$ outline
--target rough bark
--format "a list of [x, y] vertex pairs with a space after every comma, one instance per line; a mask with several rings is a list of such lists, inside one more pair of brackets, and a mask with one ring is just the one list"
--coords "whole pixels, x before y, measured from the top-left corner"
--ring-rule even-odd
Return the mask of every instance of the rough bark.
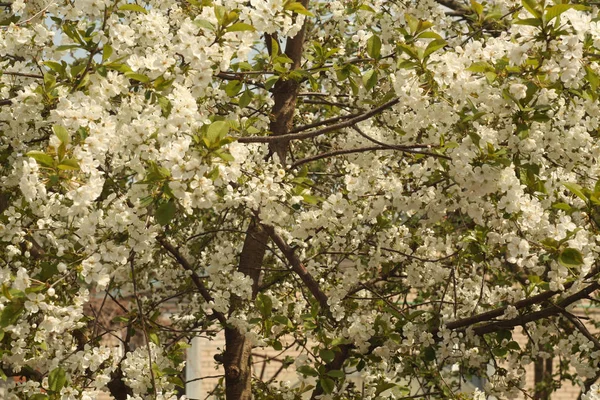
[[[251, 357], [252, 345], [245, 335], [234, 326], [225, 326], [225, 333], [226, 346], [223, 359], [224, 363], [227, 399], [248, 400], [252, 399], [251, 390], [251, 380], [252, 376], [251, 365]], [[252, 279], [252, 299], [256, 297], [261, 267], [266, 251], [268, 237], [265, 231], [253, 220], [248, 228], [240, 259], [238, 270]], [[238, 296], [233, 296], [230, 310], [232, 314], [240, 305], [242, 300]]]
[[537, 358], [534, 364], [534, 377], [535, 387], [534, 400], [550, 400], [550, 396], [552, 392], [552, 386], [551, 388], [552, 378], [552, 371], [553, 361], [551, 357], [545, 360], [541, 357], [537, 357]]
[[[226, 393], [227, 400], [250, 400], [252, 396], [251, 383], [252, 378], [251, 359], [252, 346], [243, 333], [231, 326], [225, 326], [225, 333], [226, 346], [223, 359], [225, 371]], [[269, 237], [255, 217], [251, 222], [247, 231], [238, 269], [252, 280], [252, 298], [254, 299], [257, 294], [261, 269], [266, 250]], [[298, 81], [281, 79], [274, 85], [273, 92], [274, 105], [271, 115], [270, 130], [274, 136], [289, 134], [293, 125], [293, 119], [299, 85]], [[304, 26], [296, 36], [287, 40], [285, 52], [288, 57], [293, 60], [291, 68], [296, 69], [300, 67], [305, 33]], [[289, 147], [289, 141], [281, 141], [270, 145], [270, 153], [278, 155], [280, 162], [285, 166]], [[241, 303], [240, 299], [233, 297], [230, 309], [230, 314], [234, 313]], [[309, 0], [304, 0], [300, 2], [306, 7]]]
[[[270, 125], [270, 129], [274, 136], [280, 136], [289, 134], [292, 130], [293, 126], [293, 119], [296, 106], [299, 85], [298, 81], [291, 79], [279, 79], [273, 87], [273, 95], [274, 103]], [[288, 38], [285, 47], [285, 54], [293, 61], [290, 69], [294, 70], [300, 68], [302, 57], [302, 50], [305, 38], [305, 27], [304, 25], [294, 38]], [[286, 164], [289, 145], [289, 140], [283, 140], [270, 143], [270, 148], [271, 152], [277, 154], [282, 165]], [[306, 8], [308, 5], [308, 0], [303, 0], [299, 2]]]

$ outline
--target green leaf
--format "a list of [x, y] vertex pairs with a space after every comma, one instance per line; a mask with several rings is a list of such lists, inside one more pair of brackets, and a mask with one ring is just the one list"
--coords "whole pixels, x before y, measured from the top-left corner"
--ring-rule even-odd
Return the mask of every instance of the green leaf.
[[225, 90], [226, 94], [230, 97], [234, 97], [235, 96], [239, 93], [243, 86], [242, 82], [238, 80], [233, 80], [228, 82], [225, 88]]
[[375, 396], [378, 396], [385, 391], [395, 387], [398, 386], [394, 383], [381, 381], [377, 384], [376, 389]]
[[494, 355], [498, 357], [505, 357], [508, 352], [507, 348], [502, 347], [499, 347], [492, 349], [493, 356]]
[[577, 249], [571, 248], [565, 248], [561, 253], [558, 260], [560, 264], [566, 267], [574, 267], [583, 264], [583, 257], [581, 253]]
[[150, 78], [142, 74], [140, 74], [133, 72], [125, 72], [125, 74], [124, 74], [127, 78], [138, 81], [142, 83], [148, 83], [150, 80]]
[[265, 89], [268, 90], [272, 88], [275, 84], [279, 78], [279, 76], [277, 75], [272, 75], [274, 76], [270, 76], [265, 82]]
[[59, 393], [64, 386], [65, 386], [66, 382], [66, 374], [65, 370], [61, 367], [57, 367], [51, 371], [48, 377], [48, 386], [49, 390], [55, 393]]
[[358, 7], [358, 10], [362, 10], [367, 11], [374, 13], [376, 12], [372, 7], [366, 4], [363, 4]]
[[527, 18], [523, 19], [515, 19], [512, 24], [521, 25], [526, 25], [538, 27], [541, 26], [542, 22], [540, 19], [534, 18]]
[[54, 158], [47, 154], [43, 152], [39, 151], [31, 151], [25, 154], [31, 158], [35, 159], [38, 163], [48, 167], [53, 168], [54, 166]]
[[256, 31], [255, 27], [251, 25], [246, 23], [238, 22], [226, 28], [226, 32], [230, 32], [249, 31]]
[[294, 12], [300, 14], [305, 15], [310, 17], [314, 17], [314, 14], [307, 10], [301, 3], [297, 2], [294, 1], [287, 4], [284, 8], [285, 10]]
[[156, 211], [155, 216], [156, 222], [163, 226], [168, 224], [172, 219], [175, 215], [176, 211], [176, 206], [174, 200], [169, 201], [164, 203], [159, 206]]
[[20, 316], [24, 310], [23, 304], [19, 301], [14, 301], [5, 306], [0, 315], [0, 327], [4, 328], [17, 322]]
[[194, 20], [194, 24], [199, 27], [202, 28], [206, 29], [212, 32], [214, 32], [216, 29], [214, 25], [210, 22], [206, 20], [202, 19], [196, 19], [198, 20]]
[[536, 18], [541, 19], [542, 14], [538, 8], [538, 4], [537, 4], [536, 0], [522, 0], [522, 4], [525, 9], [531, 14], [536, 17]]
[[596, 91], [600, 85], [600, 78], [599, 76], [593, 69], [586, 65], [585, 68], [586, 73], [586, 77], [589, 83], [592, 90]]
[[223, 160], [227, 162], [231, 162], [235, 160], [235, 159], [229, 152], [222, 150], [216, 150], [218, 151], [214, 151], [214, 154]]
[[121, 11], [128, 11], [137, 12], [145, 14], [149, 13], [148, 12], [145, 8], [139, 5], [135, 4], [123, 4], [125, 5], [121, 5], [118, 9]]
[[327, 363], [330, 363], [335, 357], [335, 352], [329, 349], [321, 349], [319, 352], [319, 357], [320, 355], [321, 359]]
[[157, 94], [157, 101], [161, 109], [161, 112], [163, 117], [167, 117], [169, 116], [172, 109], [172, 104], [168, 98], [164, 96], [160, 95]]
[[214, 5], [213, 8], [214, 14], [217, 20], [220, 25], [223, 25], [226, 17], [226, 8], [220, 5]]
[[512, 332], [509, 330], [501, 330], [496, 333], [496, 339], [498, 343], [500, 343], [504, 340], [511, 340], [512, 338]]
[[167, 89], [171, 86], [175, 79], [175, 78], [170, 79], [166, 79], [165, 80], [164, 75], [160, 76], [154, 80], [153, 85], [156, 90], [161, 91]]
[[442, 36], [435, 32], [430, 31], [426, 31], [421, 33], [415, 37], [415, 40], [420, 39], [442, 39]]
[[343, 378], [345, 377], [345, 373], [343, 371], [339, 370], [332, 370], [327, 372], [327, 375], [333, 378], [340, 379], [338, 378]]
[[318, 204], [323, 201], [323, 198], [316, 196], [315, 196], [308, 194], [303, 194], [302, 197], [303, 197], [303, 201], [308, 204], [314, 205]]
[[362, 79], [363, 84], [367, 90], [371, 90], [377, 84], [378, 80], [378, 75], [376, 70], [372, 69], [363, 74]]
[[217, 143], [227, 135], [229, 131], [229, 124], [225, 121], [215, 121], [208, 127], [207, 132], [207, 138], [211, 144]]
[[510, 341], [507, 345], [507, 349], [516, 351], [520, 351], [521, 349], [518, 343], [519, 342], [514, 341]]
[[374, 59], [379, 59], [381, 54], [381, 52], [380, 54], [382, 44], [381, 40], [378, 35], [373, 34], [367, 41], [367, 52], [370, 57]]
[[71, 50], [76, 49], [82, 47], [79, 45], [75, 44], [71, 44], [69, 45], [61, 45], [55, 48], [57, 49], [54, 49], [58, 52], [59, 52], [67, 50]]
[[58, 164], [57, 168], [63, 170], [78, 170], [81, 168], [80, 167], [77, 160], [73, 159], [64, 159]]
[[330, 394], [334, 391], [335, 387], [335, 383], [332, 379], [325, 377], [321, 377], [319, 380], [322, 389], [325, 394]]
[[398, 43], [397, 46], [400, 50], [404, 52], [408, 55], [413, 59], [417, 61], [420, 61], [419, 57], [416, 50], [415, 50], [413, 46], [407, 45], [402, 43]]
[[575, 183], [567, 182], [563, 182], [562, 184], [571, 192], [583, 200], [586, 201], [588, 200], [586, 195], [584, 194], [582, 186], [579, 185]]
[[569, 204], [560, 202], [552, 205], [552, 209], [553, 208], [566, 211], [570, 211], [572, 208]]
[[268, 296], [262, 293], [257, 296], [256, 300], [256, 304], [263, 317], [268, 318], [270, 318], [272, 314], [272, 310], [273, 306], [272, 299]]
[[67, 130], [63, 126], [59, 125], [53, 125], [52, 128], [53, 133], [56, 135], [61, 142], [66, 144], [70, 143], [70, 135]]
[[471, 7], [476, 14], [480, 16], [483, 14], [484, 9], [483, 5], [474, 0], [471, 0], [470, 3], [471, 3]]
[[436, 358], [436, 353], [434, 348], [430, 346], [426, 348], [423, 351], [424, 360], [428, 362], [433, 362]]
[[105, 62], [109, 59], [113, 52], [113, 48], [109, 44], [105, 44], [103, 47], [102, 56], [102, 62]]
[[494, 68], [488, 63], [484, 61], [480, 61], [472, 64], [467, 69], [467, 71], [478, 73], [493, 72], [494, 72]]
[[446, 40], [441, 39], [437, 39], [432, 41], [431, 41], [426, 48], [423, 55], [423, 59], [427, 59], [432, 53], [446, 46], [447, 44]]
[[239, 107], [244, 108], [248, 106], [251, 103], [253, 96], [252, 92], [249, 90], [245, 90], [243, 94], [239, 97], [238, 103]]
[[547, 8], [544, 17], [546, 22], [550, 22], [553, 19], [559, 16], [570, 9], [585, 10], [589, 8], [582, 5], [572, 4], [558, 4]]
[[277, 315], [273, 317], [273, 321], [277, 323], [278, 324], [283, 325], [288, 327], [293, 328], [293, 325], [289, 319], [289, 318], [283, 315]]
[[311, 376], [315, 377], [319, 376], [319, 373], [313, 368], [307, 365], [304, 365], [299, 367], [295, 370], [300, 373], [307, 376]]
[[62, 75], [64, 72], [64, 66], [61, 64], [57, 62], [51, 61], [46, 61], [42, 63], [48, 67], [52, 70]]
[[273, 349], [277, 351], [281, 351], [283, 348], [282, 344], [281, 342], [276, 340], [277, 341], [274, 341], [272, 345]]
[[148, 335], [149, 340], [153, 343], [159, 346], [160, 346], [160, 341], [158, 335], [154, 332], [150, 332]]
[[131, 68], [126, 64], [122, 63], [114, 62], [110, 62], [112, 63], [105, 64], [103, 65], [107, 68], [123, 73], [132, 72]]

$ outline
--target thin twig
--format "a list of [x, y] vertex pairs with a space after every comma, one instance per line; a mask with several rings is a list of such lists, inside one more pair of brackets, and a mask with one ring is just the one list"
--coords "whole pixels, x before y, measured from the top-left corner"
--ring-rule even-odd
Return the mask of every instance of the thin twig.
[[400, 99], [396, 98], [384, 104], [369, 111], [348, 120], [313, 131], [301, 133], [291, 133], [283, 135], [271, 136], [262, 136], [240, 137], [236, 140], [241, 143], [271, 143], [275, 142], [306, 139], [316, 137], [327, 133], [332, 132], [348, 127], [352, 126], [357, 123], [368, 119], [395, 105], [399, 103]]
[[132, 278], [133, 289], [138, 309], [138, 313], [140, 320], [148, 353], [149, 370], [152, 386], [153, 391], [155, 399], [157, 398], [157, 391], [155, 378], [153, 368], [153, 363], [148, 332], [147, 330], [145, 318], [141, 301], [137, 293], [137, 283], [134, 263], [135, 257], [135, 253], [132, 249], [129, 259]]

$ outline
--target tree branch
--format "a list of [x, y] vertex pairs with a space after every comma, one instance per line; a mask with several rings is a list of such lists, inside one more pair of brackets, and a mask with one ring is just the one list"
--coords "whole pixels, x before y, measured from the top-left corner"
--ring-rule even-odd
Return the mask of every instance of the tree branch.
[[4, 71], [6, 72], [1, 72], [0, 75], [17, 76], [22, 77], [26, 77], [38, 79], [42, 79], [44, 78], [42, 75], [38, 74], [28, 73], [14, 72]]
[[[464, 328], [478, 323], [492, 320], [501, 316], [504, 314], [508, 306], [503, 306], [496, 309], [465, 318], [453, 321], [446, 324], [447, 328], [452, 330]], [[537, 304], [540, 304], [556, 295], [561, 293], [563, 291], [553, 290], [548, 290], [550, 291], [543, 292], [537, 295], [518, 301], [512, 305], [518, 310]], [[586, 280], [594, 276], [600, 272], [598, 268], [596, 268], [587, 275], [586, 276]], [[568, 290], [574, 283], [574, 281], [564, 284], [564, 290]]]
[[583, 323], [575, 316], [568, 312], [563, 308], [559, 308], [560, 313], [574, 325], [576, 329], [580, 331], [585, 337], [593, 343], [597, 350], [600, 350], [600, 342], [597, 338], [593, 336]]
[[141, 300], [138, 294], [137, 285], [137, 281], [135, 269], [135, 252], [131, 250], [129, 260], [132, 278], [132, 282], [134, 295], [136, 302], [138, 310], [138, 316], [140, 319], [142, 329], [144, 337], [145, 344], [147, 348], [148, 364], [149, 372], [152, 386], [152, 390], [155, 398], [156, 398], [157, 394], [156, 380], [153, 368], [152, 352], [151, 352], [149, 336], [146, 324], [145, 316]]
[[313, 128], [338, 122], [339, 121], [356, 117], [362, 115], [359, 113], [354, 114], [350, 114], [342, 116], [335, 117], [323, 120], [318, 121], [298, 127], [292, 129], [290, 133], [295, 133], [307, 130]]
[[[290, 168], [292, 169], [307, 163], [340, 155], [372, 151], [387, 150], [397, 150], [405, 153], [420, 154], [441, 158], [450, 159], [450, 157], [434, 153], [415, 150], [412, 150], [410, 145], [406, 147], [402, 146], [382, 147], [384, 146], [368, 146], [359, 148], [338, 150], [319, 154], [299, 160], [293, 163]], [[426, 145], [421, 147], [427, 147]]]
[[465, 4], [463, 4], [456, 0], [436, 0], [436, 2], [445, 7], [450, 9], [454, 11], [454, 15], [461, 16], [463, 16], [470, 13], [471, 12]]
[[[163, 237], [158, 237], [157, 240], [165, 250], [167, 250], [180, 265], [187, 271], [191, 271], [191, 278], [196, 287], [206, 302], [209, 303], [214, 300], [210, 293], [197, 274], [191, 264], [179, 251], [176, 247], [171, 244]], [[227, 319], [222, 313], [213, 310], [215, 317], [225, 326]]]
[[352, 126], [357, 123], [366, 120], [399, 103], [399, 99], [396, 98], [382, 105], [348, 120], [313, 131], [302, 133], [291, 133], [283, 135], [242, 137], [237, 138], [237, 141], [241, 143], [271, 143], [281, 141], [285, 141], [305, 139], [311, 138]]
[[539, 311], [528, 314], [511, 319], [492, 322], [484, 325], [475, 327], [474, 330], [475, 334], [480, 335], [496, 332], [501, 330], [510, 329], [520, 325], [524, 325], [529, 322], [535, 321], [553, 316], [559, 314], [561, 310], [567, 307], [571, 304], [586, 297], [594, 291], [599, 289], [600, 286], [596, 281], [585, 288], [566, 298]]
[[322, 291], [318, 283], [314, 278], [307, 270], [295, 253], [294, 249], [289, 246], [280, 235], [277, 234], [272, 226], [263, 225], [264, 228], [273, 241], [291, 265], [292, 269], [299, 277], [319, 303], [322, 310], [326, 311], [329, 310], [328, 299], [327, 295]]

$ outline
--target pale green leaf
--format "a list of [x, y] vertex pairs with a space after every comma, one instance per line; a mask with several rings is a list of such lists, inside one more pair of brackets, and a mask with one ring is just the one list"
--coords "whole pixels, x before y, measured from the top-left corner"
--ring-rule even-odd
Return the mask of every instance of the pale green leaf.
[[377, 59], [380, 57], [381, 53], [380, 54], [382, 44], [381, 40], [378, 35], [373, 34], [367, 41], [367, 51], [368, 55], [372, 58]]
[[149, 13], [148, 12], [145, 8], [139, 5], [135, 4], [123, 4], [125, 5], [121, 5], [118, 9], [121, 11], [128, 11], [137, 12], [145, 14]]
[[251, 25], [246, 23], [238, 22], [226, 28], [226, 31], [229, 32], [251, 31], [255, 31], [256, 29], [255, 27]]
[[583, 257], [579, 250], [572, 248], [565, 248], [561, 253], [558, 260], [560, 264], [566, 267], [575, 267], [583, 264]]
[[26, 155], [36, 160], [38, 163], [48, 167], [54, 167], [54, 158], [47, 154], [43, 152], [39, 151], [31, 151], [26, 154]]

